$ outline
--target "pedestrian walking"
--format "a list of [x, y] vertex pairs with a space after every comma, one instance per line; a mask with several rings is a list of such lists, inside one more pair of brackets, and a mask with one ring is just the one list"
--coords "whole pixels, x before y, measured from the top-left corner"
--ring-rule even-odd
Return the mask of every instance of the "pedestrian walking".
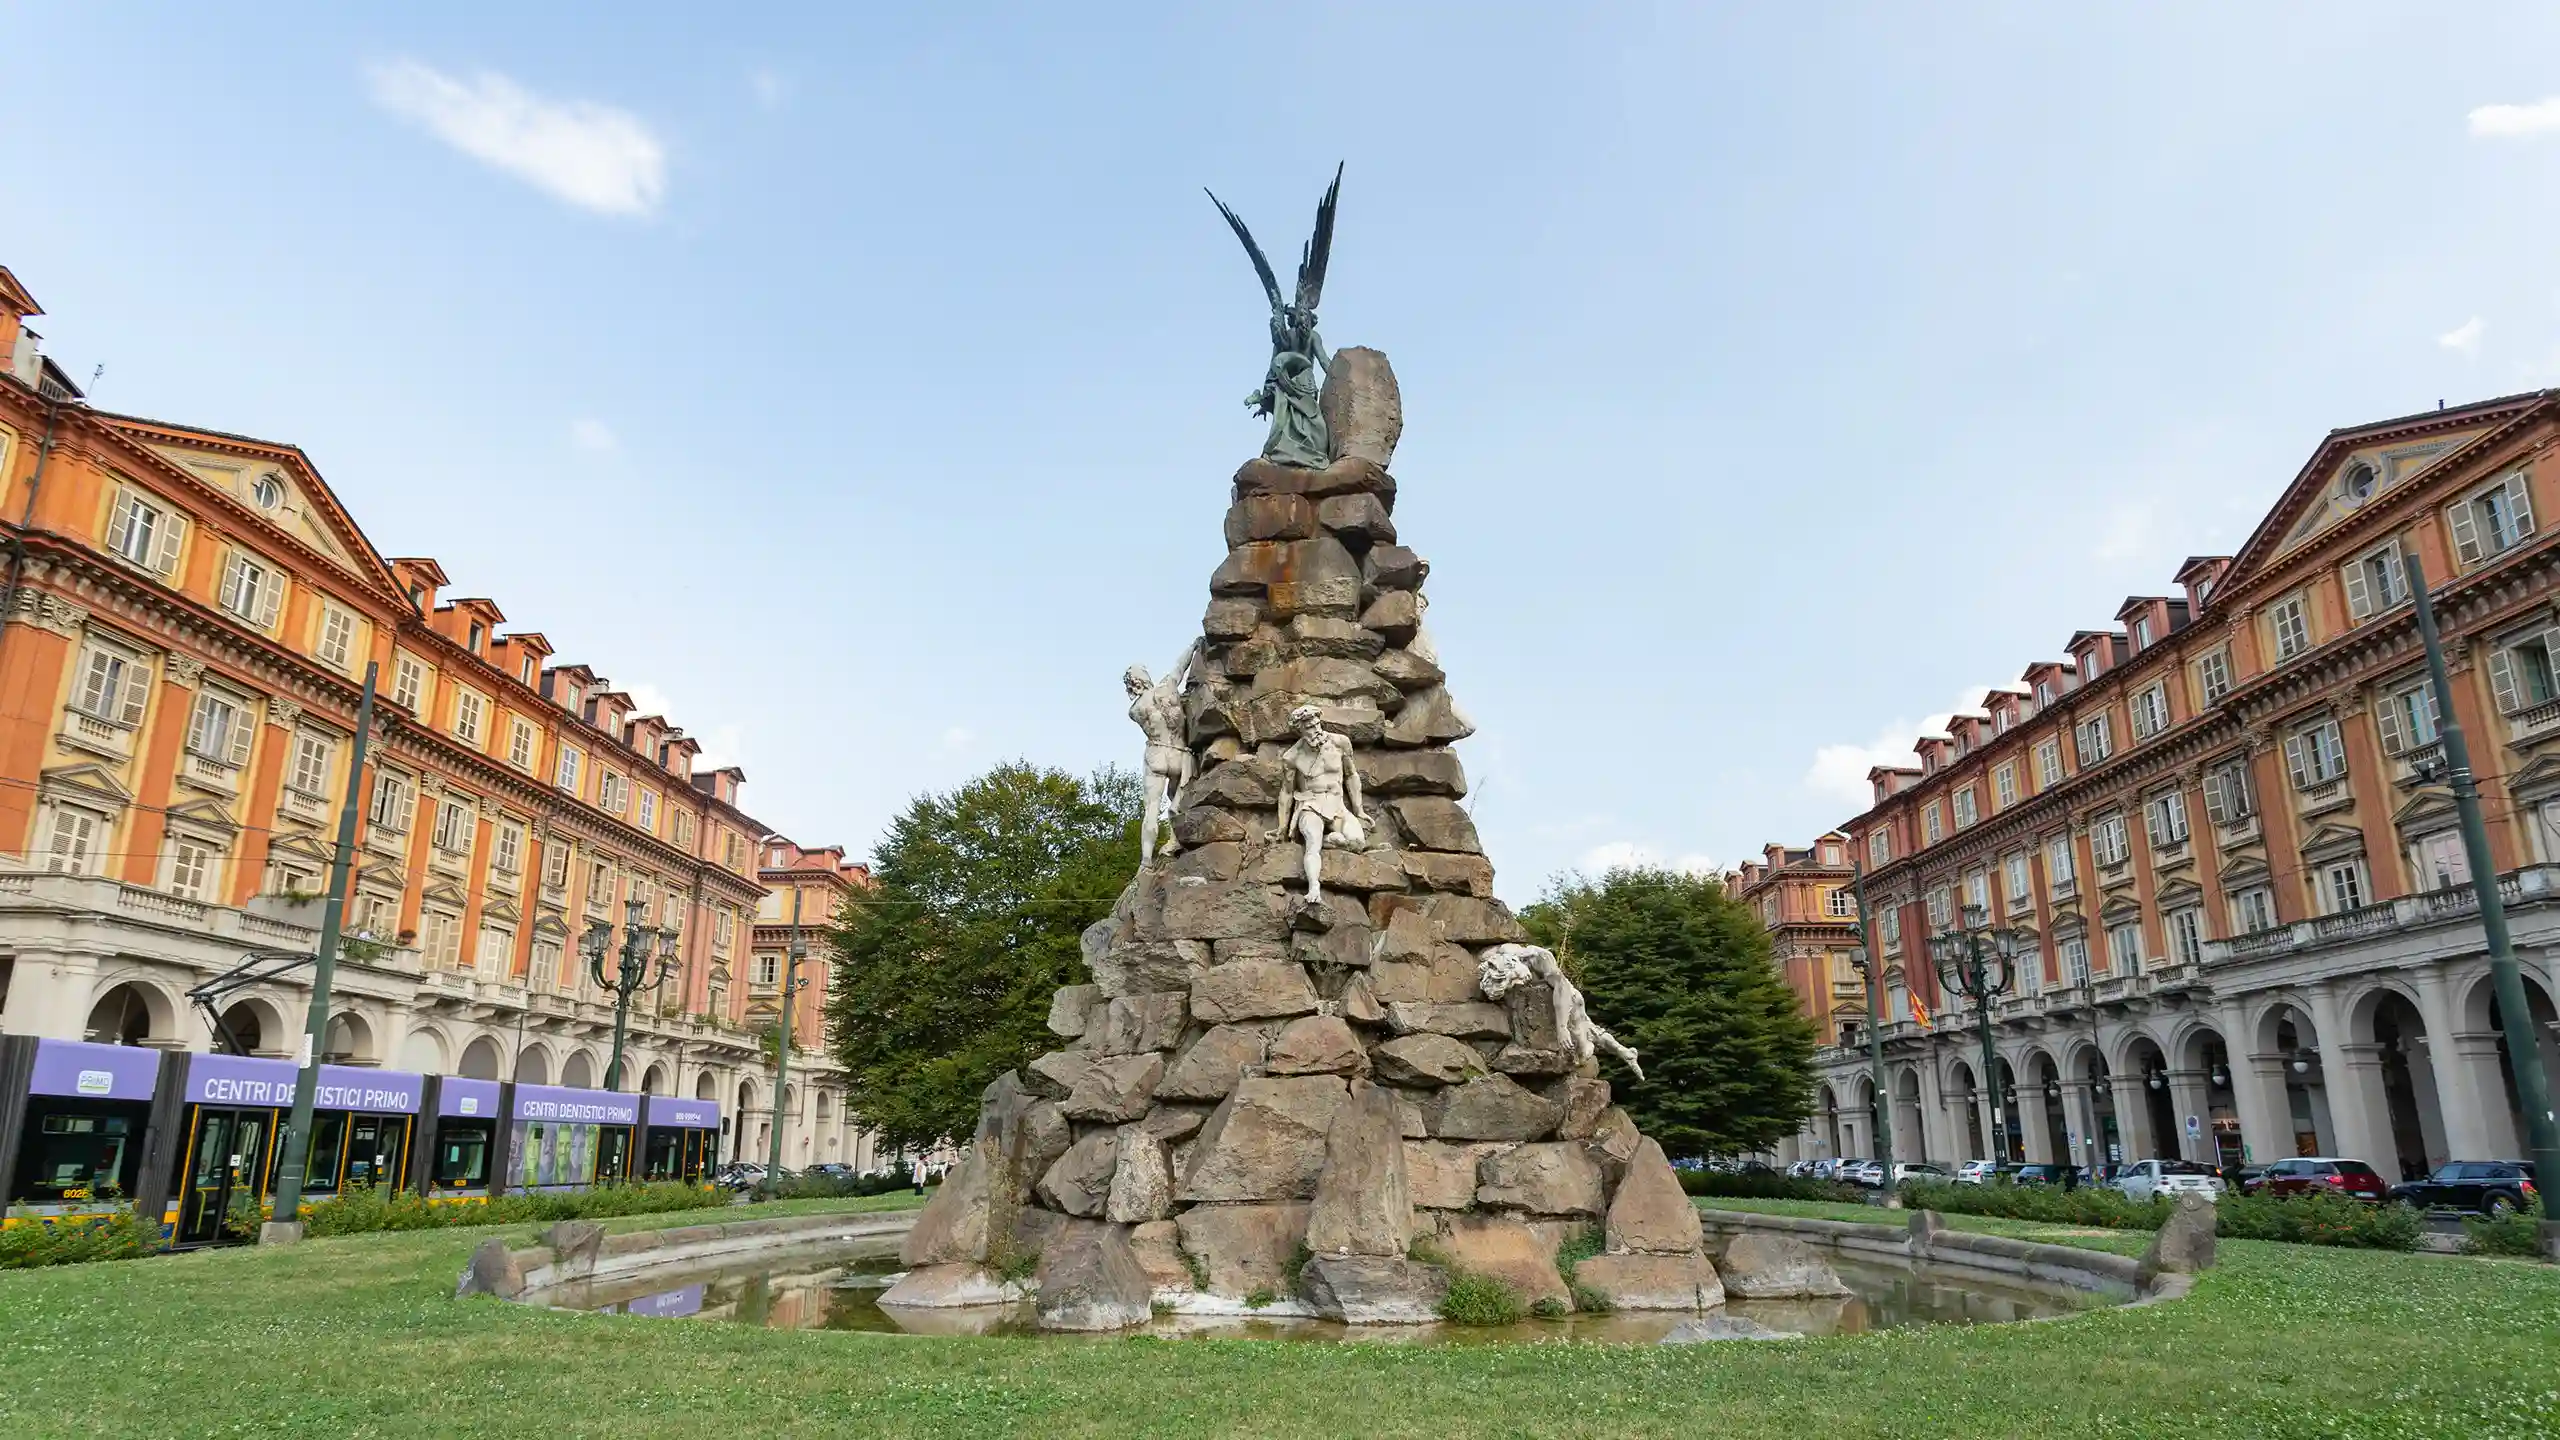
[[920, 1154], [911, 1161], [911, 1175], [914, 1194], [921, 1196], [926, 1193], [926, 1166]]

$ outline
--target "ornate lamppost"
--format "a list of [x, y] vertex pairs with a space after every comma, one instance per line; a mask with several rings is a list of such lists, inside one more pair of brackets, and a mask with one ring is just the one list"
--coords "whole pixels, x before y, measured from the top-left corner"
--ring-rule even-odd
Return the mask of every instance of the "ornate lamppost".
[[1970, 1001], [1976, 1009], [1981, 1059], [1981, 1083], [1990, 1089], [1992, 1142], [2006, 1158], [2007, 1129], [1999, 1082], [1991, 1016], [1992, 1001], [2014, 989], [2018, 966], [2033, 944], [2032, 934], [2019, 928], [1990, 926], [1984, 906], [1968, 904], [1961, 910], [1959, 927], [1932, 935], [1927, 942], [1943, 988]]
[[615, 1018], [611, 1054], [605, 1079], [606, 1090], [619, 1090], [624, 1054], [628, 1012], [633, 995], [644, 989], [654, 990], [674, 974], [677, 967], [678, 930], [645, 925], [646, 901], [631, 897], [627, 902], [622, 942], [618, 948], [613, 943], [614, 925], [608, 920], [593, 920], [579, 943], [594, 982], [615, 996]]
[[1880, 996], [1882, 960], [1869, 949], [1870, 923], [1863, 891], [1863, 866], [1852, 863], [1852, 889], [1858, 913], [1856, 928], [1858, 946], [1851, 961], [1862, 977], [1867, 1014], [1865, 1027], [1871, 1087], [1876, 1099], [1876, 1109], [1871, 1113], [1872, 1147], [1883, 1175], [1882, 1192], [1888, 1204], [1898, 1204], [1895, 1184], [1892, 1133], [1894, 1101], [1889, 1091], [1882, 1046], [1881, 1030], [1883, 1021]]

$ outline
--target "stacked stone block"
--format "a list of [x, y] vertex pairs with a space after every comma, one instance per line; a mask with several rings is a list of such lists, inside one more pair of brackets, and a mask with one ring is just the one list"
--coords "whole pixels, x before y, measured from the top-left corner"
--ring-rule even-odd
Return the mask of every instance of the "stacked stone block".
[[[1172, 823], [1180, 851], [1139, 874], [1082, 943], [1091, 981], [1058, 992], [1048, 1023], [1063, 1045], [993, 1085], [967, 1157], [907, 1241], [911, 1274], [888, 1303], [985, 1287], [954, 1272], [1039, 1252], [1041, 1308], [1086, 1329], [1113, 1315], [1145, 1316], [1130, 1274], [1167, 1293], [1297, 1299], [1353, 1322], [1429, 1320], [1452, 1266], [1500, 1276], [1532, 1300], [1572, 1301], [1555, 1254], [1578, 1229], [1606, 1226], [1608, 1254], [1583, 1264], [1580, 1280], [1623, 1305], [1692, 1308], [1720, 1297], [1696, 1221], [1667, 1162], [1557, 1034], [1546, 988], [1531, 984], [1494, 1003], [1478, 988], [1478, 952], [1526, 936], [1493, 891], [1493, 871], [1465, 808], [1466, 776], [1452, 744], [1470, 734], [1424, 629], [1426, 561], [1398, 541], [1389, 457], [1400, 422], [1392, 374], [1374, 351], [1337, 355], [1324, 398], [1341, 457], [1323, 471], [1249, 462], [1237, 473], [1185, 710], [1198, 773]], [[1307, 904], [1296, 838], [1272, 838], [1291, 712], [1305, 704], [1352, 744], [1370, 824], [1366, 848], [1323, 852], [1323, 903]], [[1051, 1295], [1051, 1286], [1112, 1288], [1110, 1296]]]

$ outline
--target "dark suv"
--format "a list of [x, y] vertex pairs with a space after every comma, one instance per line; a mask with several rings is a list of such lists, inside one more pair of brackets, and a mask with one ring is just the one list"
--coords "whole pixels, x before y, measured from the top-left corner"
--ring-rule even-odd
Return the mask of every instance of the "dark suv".
[[2532, 1164], [2520, 1161], [2453, 1161], [2441, 1166], [2428, 1178], [2393, 1187], [2392, 1200], [2424, 1209], [2446, 1209], [2499, 1216], [2528, 1208], [2537, 1195]]

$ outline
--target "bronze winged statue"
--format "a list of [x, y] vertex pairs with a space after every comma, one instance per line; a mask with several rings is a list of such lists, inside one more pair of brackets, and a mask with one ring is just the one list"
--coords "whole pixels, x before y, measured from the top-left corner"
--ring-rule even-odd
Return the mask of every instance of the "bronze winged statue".
[[1314, 231], [1301, 254], [1294, 303], [1284, 298], [1271, 264], [1240, 217], [1211, 191], [1207, 193], [1242, 243], [1254, 265], [1272, 308], [1270, 325], [1273, 353], [1264, 383], [1245, 399], [1253, 413], [1271, 418], [1262, 458], [1280, 465], [1320, 469], [1331, 463], [1330, 438], [1319, 406], [1323, 373], [1331, 360], [1317, 331], [1317, 310], [1329, 255], [1342, 170], [1340, 164], [1318, 208]]

